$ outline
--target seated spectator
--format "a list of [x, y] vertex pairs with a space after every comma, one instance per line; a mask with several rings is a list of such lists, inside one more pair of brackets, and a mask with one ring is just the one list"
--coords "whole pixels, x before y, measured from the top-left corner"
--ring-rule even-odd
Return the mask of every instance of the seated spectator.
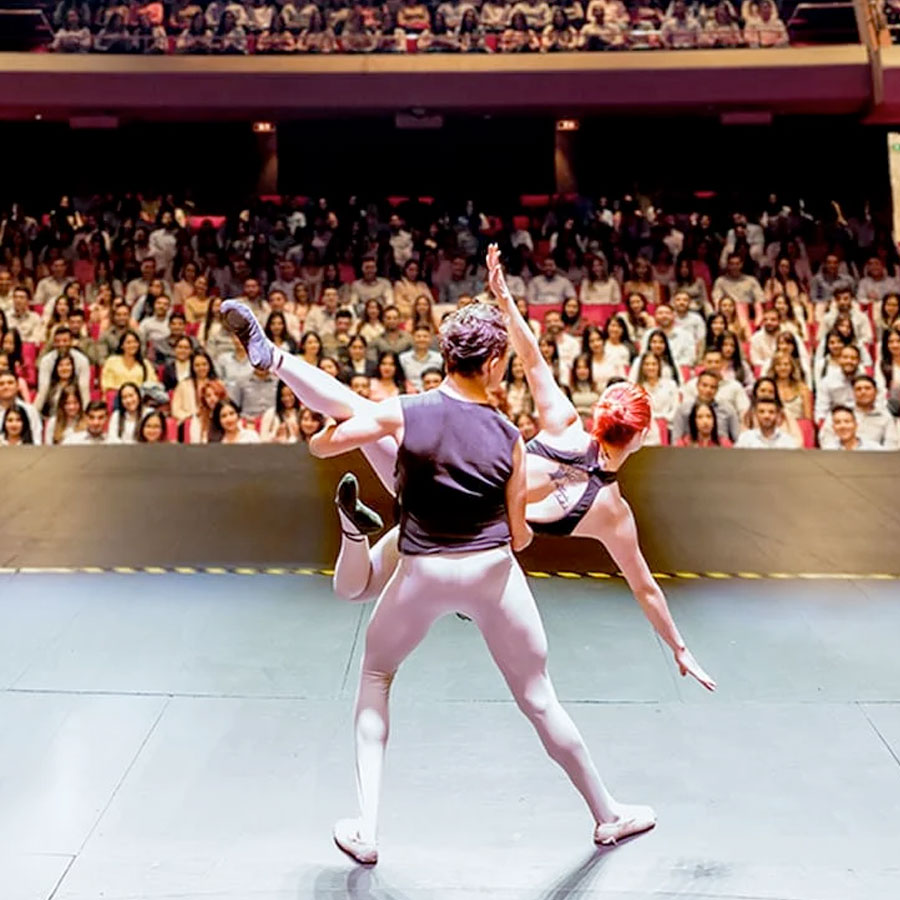
[[534, 401], [525, 376], [525, 368], [520, 356], [512, 354], [508, 365], [504, 383], [507, 407], [510, 419], [514, 422], [521, 413], [534, 414]]
[[0, 446], [16, 446], [31, 445], [35, 443], [28, 416], [18, 407], [13, 407], [5, 412], [0, 430]]
[[78, 445], [82, 444], [97, 445], [106, 445], [108, 442], [106, 433], [109, 415], [105, 402], [98, 400], [89, 402], [85, 412], [86, 418], [86, 424], [85, 428], [73, 431], [61, 441], [65, 445]]
[[246, 376], [238, 381], [235, 387], [234, 397], [237, 405], [247, 419], [255, 419], [263, 415], [264, 411], [276, 405], [278, 378], [267, 369], [253, 368], [250, 375]]
[[[481, 7], [480, 16], [481, 25], [488, 33], [499, 34], [508, 26], [510, 14], [510, 5], [509, 0], [485, 0]], [[415, 2], [415, 0], [408, 0], [408, 2]]]
[[77, 9], [70, 9], [66, 15], [64, 24], [55, 33], [50, 49], [57, 52], [76, 53], [90, 51], [92, 44], [92, 38], [89, 28], [82, 24], [81, 18]]
[[745, 310], [731, 297], [725, 294], [718, 303], [718, 310], [726, 320], [726, 328], [735, 335], [741, 344], [748, 344], [751, 336], [751, 328]]
[[306, 53], [322, 54], [335, 52], [337, 48], [337, 41], [334, 30], [326, 21], [321, 11], [317, 8], [310, 13], [307, 27], [301, 33], [297, 42], [297, 49]]
[[[18, 372], [20, 368], [20, 364], [15, 361], [15, 353], [11, 354], [5, 350], [0, 349], [0, 371], [10, 371], [16, 378], [18, 386], [18, 392], [17, 396], [23, 401], [27, 403], [31, 401], [31, 392], [25, 380]], [[8, 343], [11, 338], [13, 340], [18, 339], [18, 332], [11, 331], [6, 334], [3, 339], [4, 343]]]
[[787, 46], [789, 42], [788, 32], [775, 7], [771, 0], [762, 0], [758, 3], [749, 3], [749, 13], [745, 20], [744, 36], [748, 45], [752, 47], [776, 47]]
[[519, 0], [511, 7], [511, 17], [519, 13], [523, 13], [529, 28], [539, 32], [550, 24], [552, 15], [549, 3], [544, 0]]
[[[647, 334], [640, 350], [641, 356], [649, 351], [660, 361], [660, 377], [669, 378], [677, 385], [681, 384], [680, 367], [674, 358], [666, 333], [661, 329], [656, 329]], [[633, 363], [628, 378], [632, 381], [636, 381], [641, 361], [636, 357]]]
[[310, 364], [318, 367], [323, 355], [323, 349], [322, 342], [319, 336], [316, 332], [310, 331], [302, 335], [299, 347], [299, 356]]
[[366, 22], [361, 7], [356, 6], [352, 9], [340, 34], [340, 48], [347, 53], [371, 53], [378, 47], [378, 36], [374, 27]]
[[152, 315], [142, 320], [139, 325], [138, 332], [143, 346], [148, 348], [148, 354], [155, 358], [155, 349], [157, 345], [161, 345], [170, 335], [169, 316], [170, 302], [168, 297], [163, 294], [154, 298]]
[[863, 373], [860, 370], [860, 357], [858, 348], [853, 345], [845, 345], [840, 352], [838, 371], [833, 370], [820, 381], [817, 387], [815, 406], [815, 418], [817, 423], [821, 424], [835, 406], [843, 406], [852, 407], [854, 402], [853, 381], [856, 376]]
[[589, 419], [592, 415], [594, 406], [599, 400], [602, 389], [595, 383], [592, 374], [591, 358], [583, 354], [575, 358], [572, 365], [570, 378], [568, 384], [571, 402], [582, 419]]
[[379, 357], [386, 352], [392, 352], [399, 355], [412, 347], [413, 343], [409, 333], [401, 329], [401, 322], [399, 310], [395, 306], [390, 306], [384, 310], [383, 319], [384, 329], [380, 336], [369, 342], [370, 356], [374, 359]]
[[194, 348], [191, 339], [186, 335], [182, 335], [175, 343], [173, 359], [165, 364], [162, 375], [162, 383], [167, 391], [175, 391], [180, 383], [190, 379], [192, 372], [192, 359]]
[[738, 305], [743, 307], [742, 313], [746, 316], [747, 310], [764, 302], [764, 294], [761, 286], [755, 277], [744, 273], [743, 269], [744, 263], [743, 257], [737, 253], [732, 253], [727, 256], [726, 271], [715, 280], [712, 291], [712, 300], [717, 309], [720, 302], [726, 296], [733, 298]]
[[431, 18], [428, 6], [420, 0], [403, 0], [397, 13], [397, 25], [408, 32], [422, 32], [430, 26]]
[[491, 52], [486, 42], [486, 33], [479, 21], [478, 14], [473, 7], [468, 7], [463, 13], [456, 35], [459, 48], [462, 52], [475, 52], [486, 53]]
[[557, 6], [553, 8], [551, 20], [543, 29], [541, 37], [541, 48], [543, 52], [567, 52], [575, 50], [578, 44], [578, 33], [571, 25], [565, 12], [561, 7]]
[[0, 429], [2, 429], [5, 418], [9, 411], [17, 408], [28, 420], [30, 430], [35, 444], [40, 444], [42, 435], [41, 422], [40, 416], [33, 406], [25, 402], [18, 397], [18, 386], [16, 376], [10, 371], [0, 371]]
[[687, 366], [691, 367], [696, 364], [698, 352], [698, 345], [692, 334], [678, 327], [672, 307], [667, 304], [660, 304], [656, 311], [656, 328], [645, 335], [641, 343], [641, 351], [645, 351], [649, 345], [650, 337], [659, 331], [666, 339], [667, 345], [671, 352], [672, 359], [677, 367]]
[[671, 7], [671, 13], [663, 22], [661, 33], [662, 42], [665, 46], [673, 49], [692, 48], [697, 46], [700, 33], [700, 27], [696, 20], [690, 13], [684, 0], [675, 0]]
[[20, 286], [13, 288], [13, 310], [8, 313], [7, 320], [8, 327], [17, 331], [24, 343], [39, 343], [43, 341], [44, 335], [44, 326], [40, 316], [30, 308], [31, 295], [27, 288]]
[[[838, 287], [834, 292], [832, 300], [821, 319], [822, 327], [829, 330], [835, 328], [839, 316], [849, 317], [855, 337], [864, 342], [870, 342], [874, 340], [874, 336], [870, 319], [858, 306], [849, 287]], [[886, 295], [895, 298], [896, 294]]]
[[288, 29], [284, 16], [280, 13], [272, 17], [270, 25], [266, 27], [257, 39], [255, 52], [263, 54], [275, 54], [294, 53], [298, 47], [295, 37]]
[[753, 381], [753, 374], [746, 362], [743, 360], [741, 347], [736, 336], [732, 332], [728, 331], [721, 336], [718, 346], [722, 354], [723, 362], [722, 372], [723, 378], [734, 380], [746, 388], [752, 387]]
[[696, 399], [684, 399], [673, 417], [672, 438], [675, 444], [688, 432], [688, 418], [695, 402], [700, 401], [709, 405], [715, 413], [718, 425], [718, 431], [720, 438], [726, 437], [733, 442], [737, 441], [740, 433], [740, 422], [737, 412], [729, 402], [716, 400], [721, 378], [716, 371], [702, 371], [696, 380]]
[[160, 296], [168, 296], [165, 282], [161, 279], [155, 278], [150, 281], [147, 292], [138, 298], [132, 309], [132, 317], [140, 323], [144, 318], [151, 316], [155, 307], [156, 301]]
[[678, 446], [685, 447], [708, 447], [715, 446], [732, 447], [732, 442], [726, 437], [720, 437], [718, 431], [718, 422], [713, 407], [709, 404], [698, 400], [692, 407], [688, 417], [688, 432], [678, 442]]
[[444, 380], [444, 374], [441, 369], [433, 368], [425, 370], [422, 374], [423, 391], [426, 392], [440, 387]]
[[276, 12], [276, 8], [265, 0], [250, 0], [245, 4], [246, 18], [246, 28], [249, 33], [258, 35], [269, 30], [272, 26]]
[[650, 331], [656, 327], [656, 321], [649, 312], [647, 300], [643, 294], [637, 292], [627, 295], [625, 311], [622, 320], [626, 327], [628, 339], [634, 346], [638, 347], [642, 345]]
[[[715, 399], [719, 404], [726, 404], [735, 410], [742, 417], [749, 409], [750, 403], [747, 393], [743, 385], [737, 381], [727, 376], [724, 366], [724, 358], [719, 350], [713, 347], [705, 351], [702, 362], [702, 372], [713, 372], [720, 377]], [[697, 386], [699, 375], [687, 381], [682, 389], [682, 396], [685, 401], [695, 399], [697, 395]]]
[[366, 340], [360, 333], [351, 338], [347, 346], [345, 362], [346, 376], [351, 377], [357, 375], [368, 377], [372, 375], [374, 368], [369, 351], [369, 346]]
[[214, 378], [209, 378], [200, 391], [197, 412], [192, 416], [181, 423], [180, 432], [181, 440], [186, 443], [196, 444], [214, 442], [220, 438], [221, 432], [215, 430], [212, 418], [213, 412], [220, 402], [227, 399], [227, 391], [223, 382]]
[[98, 52], [121, 53], [129, 53], [135, 48], [131, 33], [127, 29], [123, 15], [118, 12], [113, 12], [95, 38], [93, 49]]
[[78, 391], [84, 405], [90, 401], [90, 392], [80, 385], [76, 374], [74, 362], [69, 352], [57, 356], [49, 379], [40, 385], [34, 400], [34, 405], [41, 415], [45, 417], [50, 416], [57, 406], [60, 395], [66, 387], [72, 386]]
[[180, 285], [182, 295], [188, 294], [181, 299], [186, 321], [191, 324], [199, 324], [205, 321], [211, 300], [208, 292], [209, 282], [205, 275], [199, 274], [190, 282], [184, 280], [174, 287], [177, 294]]
[[646, 256], [641, 255], [637, 257], [634, 263], [631, 276], [623, 285], [623, 290], [626, 295], [641, 294], [649, 304], [658, 305], [664, 300], [662, 288], [655, 276], [651, 262]]
[[[598, 328], [590, 327], [584, 331], [581, 344], [581, 354], [588, 358], [591, 369], [592, 379], [602, 393], [612, 377], [625, 377], [630, 363], [630, 354], [622, 343], [615, 344], [605, 339], [603, 334]], [[622, 329], [621, 324], [616, 324], [612, 329]], [[620, 348], [626, 352], [620, 353]]]
[[680, 396], [678, 386], [672, 378], [662, 375], [660, 359], [657, 355], [648, 351], [639, 359], [636, 382], [645, 388], [650, 397], [652, 416], [653, 420], [664, 419], [671, 426], [680, 403]]
[[695, 348], [694, 359], [698, 358], [704, 350], [706, 335], [706, 324], [702, 316], [690, 309], [690, 296], [685, 292], [678, 291], [673, 295], [671, 303], [673, 314], [673, 326], [691, 337]]
[[767, 399], [757, 398], [754, 403], [753, 410], [757, 426], [742, 433], [735, 444], [736, 448], [769, 449], [798, 449], [802, 443], [781, 428], [781, 408], [777, 399]]
[[[862, 439], [868, 446], [860, 448], [845, 445], [844, 449], [887, 449], [896, 450], [900, 445], [897, 420], [888, 412], [886, 407], [880, 399], [875, 381], [869, 375], [860, 374], [853, 379], [853, 402], [854, 421], [853, 437]], [[832, 408], [832, 417], [826, 417], [819, 434], [819, 444], [824, 449], [834, 449], [845, 441], [837, 433], [835, 411], [848, 408], [840, 405]]]
[[875, 308], [874, 322], [876, 327], [877, 340], [880, 342], [886, 332], [892, 329], [900, 320], [900, 294], [890, 293], [885, 296], [880, 307]]
[[260, 436], [263, 443], [297, 443], [300, 433], [300, 408], [296, 397], [291, 389], [284, 382], [278, 381], [276, 392], [275, 405], [264, 412], [260, 426]]
[[373, 299], [378, 301], [382, 309], [393, 304], [393, 290], [389, 280], [377, 275], [377, 263], [374, 257], [369, 256], [363, 259], [360, 266], [360, 277], [351, 284], [350, 301], [357, 315], [362, 315], [364, 306], [368, 301]]
[[212, 360], [204, 350], [198, 350], [190, 357], [190, 371], [188, 377], [179, 381], [173, 390], [171, 409], [173, 417], [180, 423], [192, 416], [196, 415], [202, 402], [203, 391], [210, 378], [216, 378], [216, 373]]
[[379, 302], [375, 298], [366, 302], [363, 310], [362, 319], [357, 329], [357, 333], [370, 343], [379, 337], [384, 333], [383, 314], [383, 310]]
[[541, 273], [533, 278], [528, 286], [528, 303], [535, 305], [562, 304], [568, 299], [576, 297], [574, 286], [565, 276], [558, 272], [556, 263], [552, 256], [547, 256], [541, 266]]
[[451, 262], [449, 279], [442, 283], [439, 290], [439, 303], [449, 305], [458, 305], [461, 297], [474, 298], [482, 288], [480, 280], [471, 272], [467, 259], [461, 255], [453, 257]]
[[139, 336], [131, 330], [125, 332], [119, 342], [117, 353], [109, 357], [103, 365], [100, 378], [102, 391], [117, 391], [125, 383], [132, 382], [140, 386], [146, 383], [156, 383], [158, 379], [152, 366], [143, 358]]
[[176, 43], [176, 52], [186, 54], [207, 54], [211, 52], [212, 46], [212, 34], [207, 25], [207, 21], [202, 12], [198, 11], [191, 17], [189, 25], [179, 34]]
[[592, 3], [589, 7], [588, 21], [581, 27], [579, 35], [579, 46], [582, 50], [593, 51], [624, 48], [626, 38], [623, 26], [615, 22], [608, 22], [606, 7], [601, 3]]
[[712, 17], [706, 20], [698, 42], [701, 47], [734, 47], [742, 45], [743, 39], [739, 23], [730, 4], [725, 0], [716, 6]]
[[324, 416], [307, 408], [303, 408], [300, 415], [300, 430], [299, 439], [304, 443], [308, 443], [311, 438], [322, 429], [324, 422]]
[[835, 253], [828, 253], [825, 259], [816, 275], [812, 279], [810, 285], [810, 299], [817, 312], [817, 318], [821, 317], [819, 310], [823, 312], [838, 288], [848, 288], [853, 294], [855, 287], [854, 282], [847, 269], [846, 264], [841, 262], [840, 257]]
[[442, 368], [442, 357], [439, 351], [431, 349], [434, 337], [432, 329], [426, 325], [419, 325], [412, 332], [413, 347], [399, 354], [399, 361], [407, 381], [414, 391], [420, 392], [423, 390], [422, 379], [422, 372], [430, 368]]
[[852, 408], [844, 406], [834, 406], [831, 411], [831, 433], [834, 437], [827, 444], [823, 444], [823, 449], [840, 450], [861, 450], [868, 451], [885, 449], [884, 447], [874, 441], [861, 437], [858, 432], [858, 424], [857, 415]]
[[58, 327], [53, 337], [53, 349], [48, 351], [42, 356], [39, 364], [37, 381], [39, 394], [43, 403], [48, 393], [52, 374], [58, 358], [65, 355], [70, 356], [74, 366], [75, 374], [82, 396], [86, 398], [90, 396], [90, 361], [86, 355], [75, 346], [71, 330], [65, 325]]
[[598, 254], [591, 259], [587, 274], [579, 289], [579, 299], [583, 305], [603, 305], [615, 308], [622, 302], [621, 288], [616, 280], [610, 276], [606, 258], [603, 254]]
[[676, 292], [682, 292], [687, 294], [689, 298], [689, 309], [702, 317], [706, 318], [712, 311], [707, 284], [701, 276], [695, 272], [693, 260], [686, 256], [681, 256], [676, 264], [671, 289]]
[[180, 32], [189, 26], [193, 18], [198, 12], [202, 13], [202, 7], [193, 0], [173, 0], [170, 10], [167, 26], [172, 33]]
[[763, 314], [761, 328], [752, 335], [749, 344], [750, 358], [751, 364], [762, 369], [767, 369], [777, 349], [777, 340], [781, 329], [781, 325], [778, 314], [773, 307], [768, 307]]
[[143, 413], [136, 438], [136, 443], [163, 443], [168, 442], [166, 418], [165, 414], [159, 410], [150, 410]]
[[229, 7], [222, 15], [217, 26], [213, 32], [210, 44], [211, 52], [221, 54], [241, 55], [247, 53], [247, 35], [245, 29], [240, 25], [234, 12]]
[[291, 356], [297, 353], [297, 343], [288, 332], [285, 314], [281, 312], [271, 312], [268, 317], [265, 324], [265, 333], [274, 346]]
[[900, 292], [900, 281], [888, 273], [881, 259], [874, 255], [866, 264], [863, 277], [859, 281], [856, 297], [857, 301], [864, 310], [872, 304], [880, 304], [887, 294]]
[[237, 0], [213, 0], [208, 5], [206, 9], [206, 18], [209, 28], [214, 30], [220, 25], [222, 17], [225, 12], [230, 12], [234, 15], [236, 23], [245, 27], [247, 20], [247, 13], [245, 7]]
[[164, 54], [168, 52], [168, 39], [164, 28], [159, 24], [154, 24], [148, 15], [143, 14], [138, 17], [137, 23], [132, 33], [132, 41], [134, 52], [146, 54]]
[[881, 393], [886, 399], [888, 407], [894, 416], [900, 415], [900, 331], [896, 326], [889, 331], [885, 331], [882, 337], [879, 365], [875, 369], [876, 385]]
[[779, 398], [783, 409], [788, 412], [797, 420], [812, 420], [813, 414], [813, 400], [812, 393], [804, 380], [798, 359], [783, 351], [779, 351], [774, 355], [767, 374], [775, 380]]
[[224, 324], [221, 314], [222, 297], [215, 297], [211, 299], [205, 322], [200, 327], [198, 334], [199, 341], [206, 349], [212, 359], [216, 362], [224, 355], [231, 353], [233, 346], [233, 337]]
[[213, 411], [212, 418], [212, 427], [210, 431], [210, 443], [233, 444], [255, 444], [260, 443], [260, 435], [254, 430], [246, 427], [241, 418], [241, 411], [239, 406], [227, 399], [219, 402]]
[[540, 50], [540, 38], [534, 30], [529, 27], [525, 14], [520, 11], [511, 12], [508, 26], [501, 34], [498, 44], [498, 49], [502, 52], [535, 52]]
[[195, 346], [194, 340], [186, 334], [186, 324], [184, 314], [176, 311], [169, 314], [169, 332], [168, 336], [153, 344], [152, 349], [157, 364], [167, 366], [174, 362], [176, 346], [182, 339], [187, 338], [190, 342], [193, 350]]
[[[851, 316], [846, 314], [839, 314], [835, 320], [833, 328], [830, 330], [838, 335], [845, 344], [851, 344], [856, 347], [860, 354], [861, 364], [865, 366], [872, 366], [872, 359], [865, 342], [862, 341], [856, 331]], [[821, 352], [821, 345], [817, 349], [817, 353]]]
[[370, 398], [376, 402], [393, 397], [397, 397], [405, 392], [405, 376], [397, 353], [390, 351], [385, 351], [379, 354], [374, 376], [370, 379]]
[[107, 443], [131, 444], [136, 442], [139, 428], [143, 413], [141, 393], [136, 384], [126, 383], [119, 389], [107, 430]]
[[348, 383], [351, 390], [355, 393], [368, 399], [370, 398], [370, 378], [362, 374], [352, 374], [349, 379]]
[[534, 416], [528, 413], [520, 413], [514, 423], [519, 431], [524, 441], [527, 442], [534, 438], [540, 430], [537, 421]]

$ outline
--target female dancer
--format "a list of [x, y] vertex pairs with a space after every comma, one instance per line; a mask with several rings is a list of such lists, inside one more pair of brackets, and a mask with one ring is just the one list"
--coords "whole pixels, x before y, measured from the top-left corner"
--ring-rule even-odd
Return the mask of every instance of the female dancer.
[[[490, 285], [509, 321], [509, 335], [513, 350], [522, 359], [543, 431], [527, 447], [526, 464], [528, 476], [527, 517], [536, 530], [552, 534], [591, 537], [603, 543], [625, 578], [648, 620], [672, 651], [682, 677], [689, 674], [711, 691], [716, 685], [686, 647], [668, 609], [666, 600], [641, 552], [632, 511], [619, 490], [615, 474], [630, 454], [639, 448], [650, 417], [641, 426], [618, 420], [628, 410], [622, 399], [612, 405], [605, 393], [600, 401], [602, 429], [598, 438], [596, 413], [593, 435], [583, 426], [575, 410], [555, 380], [538, 347], [537, 339], [517, 308], [503, 276], [496, 247], [489, 249]], [[245, 345], [252, 365], [272, 369], [295, 393], [304, 405], [338, 420], [370, 413], [375, 404], [304, 361], [273, 350], [250, 312], [238, 302], [226, 301], [222, 308], [227, 322]], [[339, 597], [362, 602], [376, 598], [398, 565], [397, 529], [387, 532], [370, 551], [365, 534], [380, 530], [380, 521], [365, 525], [354, 521], [357, 502], [352, 475], [339, 488], [338, 497], [343, 536], [333, 584]], [[359, 448], [390, 494], [394, 494], [397, 444], [392, 438], [384, 438]], [[613, 385], [608, 391], [621, 398], [622, 385]]]

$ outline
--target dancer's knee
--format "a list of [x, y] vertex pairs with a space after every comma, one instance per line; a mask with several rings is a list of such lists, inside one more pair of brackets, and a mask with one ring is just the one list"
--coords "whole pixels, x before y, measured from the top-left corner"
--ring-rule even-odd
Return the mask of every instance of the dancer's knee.
[[545, 718], [552, 705], [557, 702], [551, 687], [545, 678], [537, 678], [528, 681], [521, 690], [516, 692], [516, 702], [523, 713], [532, 721], [540, 720]]
[[332, 582], [334, 594], [343, 601], [360, 603], [365, 602], [373, 598], [372, 592], [368, 589], [368, 584], [361, 587], [352, 586], [347, 584], [345, 579], [339, 578], [337, 574], [333, 578]]
[[388, 736], [388, 727], [385, 718], [375, 710], [370, 708], [363, 708], [358, 711], [356, 722], [356, 729], [358, 740], [369, 743], [384, 743]]

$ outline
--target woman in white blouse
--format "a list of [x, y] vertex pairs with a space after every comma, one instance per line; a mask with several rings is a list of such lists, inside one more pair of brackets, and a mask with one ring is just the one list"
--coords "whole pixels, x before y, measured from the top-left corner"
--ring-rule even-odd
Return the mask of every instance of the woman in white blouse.
[[627, 365], [622, 367], [621, 362], [607, 354], [603, 333], [597, 327], [589, 327], [584, 333], [582, 346], [583, 352], [590, 360], [592, 379], [602, 393], [610, 379], [616, 377], [624, 377], [627, 371]]
[[299, 424], [300, 412], [298, 401], [292, 390], [283, 382], [279, 380], [276, 395], [276, 403], [274, 407], [270, 408], [263, 414], [260, 427], [260, 436], [263, 443], [295, 443], [299, 440], [300, 428]]
[[114, 409], [110, 417], [107, 433], [107, 443], [114, 444], [130, 444], [136, 442], [139, 426], [143, 411], [140, 391], [136, 384], [128, 382], [119, 389]]
[[211, 437], [213, 432], [221, 435], [219, 442], [223, 444], [260, 444], [260, 435], [254, 430], [246, 427], [241, 419], [239, 408], [231, 400], [225, 399], [218, 403], [213, 411]]
[[622, 376], [626, 374], [631, 363], [635, 348], [628, 341], [627, 330], [623, 321], [620, 316], [615, 316], [607, 322], [606, 328], [605, 353], [611, 364], [620, 365]]
[[671, 426], [680, 401], [680, 395], [678, 387], [674, 381], [668, 377], [661, 376], [661, 367], [659, 358], [649, 351], [641, 357], [637, 379], [637, 383], [644, 387], [650, 396], [652, 415], [653, 419], [665, 419]]

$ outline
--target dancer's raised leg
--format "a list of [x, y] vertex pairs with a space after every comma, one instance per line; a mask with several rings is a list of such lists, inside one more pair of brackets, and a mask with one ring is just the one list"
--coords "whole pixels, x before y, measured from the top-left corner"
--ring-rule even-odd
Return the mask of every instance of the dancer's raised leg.
[[[315, 411], [340, 421], [355, 415], [367, 413], [375, 406], [373, 402], [357, 394], [333, 376], [298, 357], [287, 354], [277, 348], [269, 341], [251, 310], [240, 302], [229, 300], [222, 304], [222, 313], [227, 325], [237, 336], [247, 351], [250, 362], [254, 367], [270, 369], [288, 385], [303, 405]], [[359, 448], [389, 493], [394, 494], [394, 488], [397, 445], [393, 438], [385, 438]]]

